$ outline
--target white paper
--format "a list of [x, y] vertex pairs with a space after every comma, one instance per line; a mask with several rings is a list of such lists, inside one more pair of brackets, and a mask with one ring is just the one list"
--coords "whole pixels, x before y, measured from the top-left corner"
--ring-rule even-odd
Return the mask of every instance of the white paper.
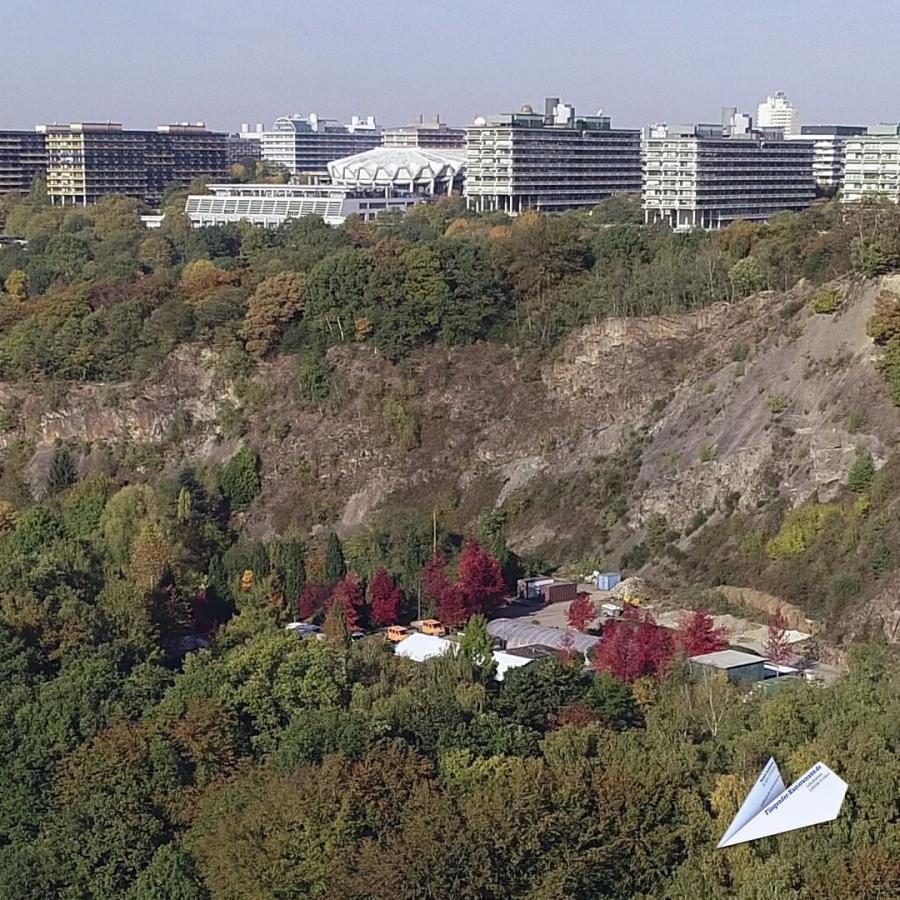
[[774, 762], [771, 758], [718, 845], [721, 848], [833, 820], [839, 814], [848, 786], [824, 763], [818, 762], [786, 789]]

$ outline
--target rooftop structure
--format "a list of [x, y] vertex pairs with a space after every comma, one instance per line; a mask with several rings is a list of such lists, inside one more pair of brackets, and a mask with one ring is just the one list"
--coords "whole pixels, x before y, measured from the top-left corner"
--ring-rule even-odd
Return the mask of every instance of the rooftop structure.
[[261, 157], [275, 165], [284, 166], [292, 175], [300, 173], [324, 173], [329, 162], [369, 149], [379, 146], [381, 142], [381, 131], [372, 116], [364, 118], [353, 117], [349, 124], [342, 124], [334, 120], [322, 118], [314, 113], [305, 118], [299, 115], [284, 116], [276, 119], [272, 129], [261, 132]]
[[757, 128], [776, 128], [781, 130], [785, 136], [800, 133], [799, 114], [783, 91], [777, 91], [774, 96], [770, 96], [757, 107]]
[[813, 174], [813, 145], [811, 141], [787, 141], [778, 130], [752, 130], [750, 117], [725, 107], [721, 125], [656, 125], [644, 130], [642, 143], [643, 175], [642, 199], [646, 222], [665, 222], [675, 229], [721, 228], [738, 219], [765, 221], [780, 212], [802, 210], [815, 199], [815, 182]]
[[328, 173], [333, 184], [363, 188], [404, 189], [415, 194], [449, 194], [462, 189], [465, 166], [465, 152], [461, 150], [432, 150], [413, 147], [405, 148], [378, 147], [328, 163]]
[[45, 173], [47, 165], [46, 135], [33, 131], [0, 131], [0, 194], [15, 192], [27, 193], [36, 175]]
[[450, 652], [455, 652], [456, 644], [452, 641], [442, 637], [417, 633], [412, 633], [396, 645], [395, 651], [396, 655], [411, 659], [415, 661], [421, 662], [434, 657], [445, 655]]
[[106, 194], [122, 194], [155, 205], [171, 185], [186, 185], [201, 175], [222, 176], [226, 171], [226, 136], [222, 133], [208, 131], [203, 124], [182, 123], [158, 126], [155, 130], [126, 130], [118, 123], [103, 122], [39, 126], [41, 133], [45, 135], [47, 150], [47, 191], [52, 203], [58, 205], [86, 205], [95, 203]]
[[518, 113], [476, 118], [466, 132], [467, 163], [466, 194], [469, 207], [481, 211], [499, 211], [514, 215], [529, 209], [553, 212], [592, 207], [611, 194], [640, 191], [640, 134], [637, 130], [612, 129], [609, 116], [576, 116], [574, 107], [561, 103], [559, 98], [546, 98], [544, 113], [537, 113], [527, 105]]
[[212, 194], [190, 195], [186, 201], [185, 212], [193, 227], [213, 226], [245, 221], [251, 224], [266, 227], [277, 227], [292, 219], [308, 216], [319, 216], [329, 225], [341, 225], [349, 215], [357, 215], [367, 221], [389, 211], [404, 211], [423, 201], [421, 196], [325, 185], [215, 184], [208, 187]]
[[465, 128], [453, 128], [437, 119], [433, 122], [425, 123], [421, 121], [416, 124], [383, 130], [382, 143], [384, 147], [403, 148], [415, 147], [439, 150], [465, 150]]
[[895, 202], [900, 201], [900, 124], [881, 124], [869, 128], [867, 134], [847, 138], [845, 146], [846, 157], [842, 198], [845, 202], [856, 202], [868, 197], [882, 196]]

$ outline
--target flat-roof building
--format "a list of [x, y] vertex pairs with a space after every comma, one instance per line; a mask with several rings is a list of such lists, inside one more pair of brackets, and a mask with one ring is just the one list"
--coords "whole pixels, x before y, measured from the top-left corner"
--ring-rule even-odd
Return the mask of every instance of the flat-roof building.
[[240, 164], [249, 160], [256, 160], [262, 158], [261, 135], [264, 130], [263, 123], [257, 123], [253, 131], [246, 122], [240, 125], [240, 131], [226, 135], [226, 160], [228, 165]]
[[758, 105], [756, 124], [760, 129], [776, 128], [781, 130], [785, 136], [800, 133], [799, 112], [791, 103], [784, 91], [779, 91]]
[[576, 117], [574, 107], [561, 103], [558, 98], [547, 98], [542, 115], [526, 105], [519, 113], [477, 118], [466, 130], [467, 171], [465, 191], [469, 208], [481, 211], [499, 211], [514, 215], [530, 209], [553, 212], [592, 207], [613, 193], [639, 193], [641, 182], [639, 130], [612, 129], [609, 116]]
[[766, 660], [762, 657], [736, 650], [728, 649], [690, 657], [689, 661], [691, 669], [700, 674], [708, 674], [712, 672], [720, 672], [726, 675], [731, 682], [752, 682], [763, 681], [766, 676], [765, 669]]
[[341, 225], [349, 215], [357, 215], [367, 221], [387, 212], [403, 212], [423, 201], [422, 196], [328, 185], [219, 184], [209, 185], [210, 194], [190, 195], [186, 201], [185, 212], [193, 227], [209, 227], [245, 221], [253, 225], [275, 228], [291, 219], [313, 216], [321, 217], [328, 225]]
[[900, 124], [881, 124], [869, 128], [866, 134], [848, 138], [845, 147], [845, 167], [842, 199], [846, 202], [856, 202], [868, 197], [882, 196], [895, 202], [900, 201]]
[[861, 126], [830, 125], [801, 126], [799, 134], [785, 135], [790, 140], [813, 141], [813, 172], [817, 185], [824, 190], [830, 191], [840, 188], [843, 182], [847, 139], [867, 133], [866, 128]]
[[21, 131], [5, 130], [0, 132], [0, 194], [15, 192], [28, 193], [35, 176], [46, 173], [47, 162], [46, 139], [45, 134], [34, 131]]
[[329, 162], [379, 146], [381, 142], [381, 129], [376, 125], [374, 117], [370, 116], [365, 118], [353, 117], [349, 124], [342, 124], [334, 120], [322, 118], [314, 113], [305, 118], [299, 115], [284, 116], [276, 119], [272, 129], [263, 131], [260, 136], [262, 158], [271, 163], [285, 168], [293, 175], [303, 173], [325, 173]]
[[644, 130], [642, 144], [643, 183], [642, 202], [646, 222], [664, 222], [676, 229], [721, 228], [736, 220], [765, 221], [780, 212], [802, 210], [814, 200], [816, 194], [813, 170], [813, 145], [811, 141], [788, 140], [777, 130], [752, 130], [750, 118], [730, 108], [724, 108], [722, 125], [654, 125]]
[[464, 150], [466, 133], [464, 128], [453, 128], [438, 120], [427, 123], [421, 122], [408, 126], [385, 129], [382, 135], [382, 143], [384, 147], [403, 148], [423, 148], [437, 150]]
[[186, 185], [201, 175], [220, 176], [226, 174], [226, 134], [208, 131], [202, 124], [179, 124], [158, 126], [156, 130], [126, 130], [116, 122], [40, 126], [46, 137], [47, 155], [47, 192], [54, 205], [87, 205], [95, 203], [106, 194], [121, 194], [155, 205], [171, 185]]

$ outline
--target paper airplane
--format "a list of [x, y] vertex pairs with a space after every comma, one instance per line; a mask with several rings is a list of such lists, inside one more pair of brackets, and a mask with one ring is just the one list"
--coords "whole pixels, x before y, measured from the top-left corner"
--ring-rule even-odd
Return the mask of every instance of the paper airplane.
[[721, 848], [834, 820], [840, 812], [848, 785], [823, 763], [818, 762], [786, 789], [775, 760], [771, 757], [717, 846]]

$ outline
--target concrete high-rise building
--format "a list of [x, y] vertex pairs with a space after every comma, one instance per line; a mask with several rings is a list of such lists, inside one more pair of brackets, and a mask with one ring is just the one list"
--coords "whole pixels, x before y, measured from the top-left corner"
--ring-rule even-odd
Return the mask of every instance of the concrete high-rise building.
[[466, 129], [449, 127], [446, 123], [441, 122], [438, 116], [434, 122], [425, 123], [421, 121], [416, 124], [395, 128], [385, 129], [382, 136], [382, 146], [392, 148], [420, 148], [438, 150], [462, 150], [465, 146]]
[[612, 129], [609, 116], [576, 117], [574, 107], [561, 103], [558, 98], [546, 98], [544, 113], [537, 113], [528, 105], [518, 113], [478, 118], [466, 130], [467, 173], [465, 190], [468, 207], [481, 211], [494, 210], [514, 215], [530, 209], [553, 212], [592, 207], [614, 193], [637, 193], [640, 189], [640, 134], [638, 130]]
[[297, 115], [281, 117], [276, 120], [272, 129], [261, 132], [261, 153], [264, 160], [285, 168], [293, 175], [304, 173], [325, 174], [329, 162], [379, 146], [381, 142], [381, 129], [376, 125], [374, 117], [370, 116], [364, 119], [353, 117], [350, 123], [345, 125], [333, 120], [323, 119], [312, 113], [307, 118]]
[[799, 113], [797, 109], [793, 107], [784, 91], [777, 91], [774, 96], [769, 96], [757, 109], [756, 126], [761, 129], [772, 128], [781, 128], [786, 136], [800, 133]]
[[866, 128], [861, 126], [830, 125], [801, 126], [800, 134], [785, 136], [790, 140], [812, 141], [814, 149], [813, 168], [817, 184], [822, 190], [830, 193], [840, 188], [843, 182], [847, 139], [867, 133]]
[[777, 129], [754, 131], [749, 126], [749, 117], [732, 113], [726, 125], [656, 125], [644, 130], [642, 144], [643, 178], [642, 203], [646, 222], [664, 222], [676, 229], [721, 228], [738, 219], [763, 221], [780, 212], [805, 208], [815, 199], [815, 181], [813, 175], [813, 146], [811, 142], [789, 141]]
[[51, 202], [56, 205], [87, 205], [95, 203], [106, 194], [122, 194], [153, 205], [159, 203], [164, 192], [173, 185], [186, 185], [201, 175], [221, 176], [226, 173], [226, 134], [208, 131], [202, 124], [179, 124], [158, 126], [156, 130], [125, 130], [117, 122], [41, 126], [47, 141], [47, 189]]
[[36, 175], [45, 173], [47, 165], [46, 139], [44, 134], [34, 131], [0, 131], [0, 194], [15, 192], [27, 193]]
[[867, 134], [848, 138], [845, 147], [846, 156], [842, 197], [845, 202], [859, 201], [867, 197], [883, 196], [895, 202], [900, 202], [900, 124], [882, 124], [868, 128]]
[[226, 161], [229, 166], [251, 160], [256, 160], [262, 158], [261, 138], [264, 128], [263, 123], [257, 123], [253, 131], [248, 124], [244, 123], [240, 125], [240, 131], [236, 133], [231, 133], [226, 136]]

